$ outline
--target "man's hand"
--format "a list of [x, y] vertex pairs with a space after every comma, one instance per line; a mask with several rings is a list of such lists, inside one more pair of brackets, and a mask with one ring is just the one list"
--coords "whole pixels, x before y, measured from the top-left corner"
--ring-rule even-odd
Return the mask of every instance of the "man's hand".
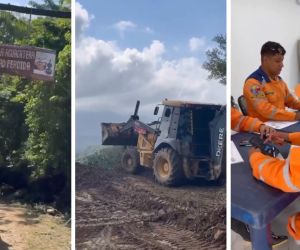
[[260, 133], [260, 137], [262, 140], [264, 136], [268, 137], [270, 134], [275, 132], [276, 131], [275, 129], [264, 124], [262, 124], [259, 128]]
[[261, 152], [259, 148], [251, 147], [248, 152], [248, 153], [249, 159], [253, 153], [257, 152]]
[[271, 133], [268, 137], [264, 142], [265, 143], [269, 142], [274, 143], [272, 144], [282, 145], [286, 142], [288, 141], [288, 133], [284, 132], [274, 131], [276, 132]]

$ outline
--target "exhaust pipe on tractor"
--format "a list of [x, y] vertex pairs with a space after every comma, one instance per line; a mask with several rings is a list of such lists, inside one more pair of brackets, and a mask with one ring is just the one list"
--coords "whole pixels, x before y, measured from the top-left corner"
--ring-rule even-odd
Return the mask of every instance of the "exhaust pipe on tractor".
[[134, 113], [130, 118], [132, 120], [139, 120], [138, 112], [140, 104], [140, 102], [141, 101], [137, 100]]
[[119, 123], [101, 123], [102, 133], [102, 145], [117, 145], [136, 146], [138, 137], [137, 133], [133, 130], [134, 121], [138, 121], [139, 119], [138, 113], [140, 104], [140, 100], [137, 100], [135, 107], [134, 113], [130, 117], [128, 121], [127, 122]]

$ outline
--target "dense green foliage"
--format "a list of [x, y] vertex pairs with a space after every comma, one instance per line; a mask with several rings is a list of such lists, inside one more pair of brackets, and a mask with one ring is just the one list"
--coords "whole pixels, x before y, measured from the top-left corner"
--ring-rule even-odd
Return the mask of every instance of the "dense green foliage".
[[124, 151], [124, 147], [122, 146], [101, 146], [101, 147], [96, 149], [96, 150], [91, 149], [87, 149], [87, 152], [82, 153], [82, 155], [78, 156], [76, 160], [76, 161], [89, 166], [94, 167], [101, 167], [109, 169], [112, 168], [120, 167], [122, 154]]
[[[0, 17], [0, 43], [26, 45], [48, 48], [56, 51], [56, 63], [55, 82], [33, 81], [18, 76], [0, 75], [0, 171], [9, 166], [17, 168], [22, 167], [25, 174], [30, 169], [30, 177], [28, 184], [44, 179], [48, 182], [60, 175], [61, 189], [48, 195], [57, 197], [63, 194], [64, 206], [70, 206], [71, 160], [71, 20], [42, 17], [34, 19], [29, 23], [27, 19], [18, 18], [12, 14], [1, 12]], [[0, 185], [7, 180], [0, 177]]]
[[71, 0], [58, 0], [58, 3], [55, 2], [57, 1], [49, 0], [44, 0], [44, 3], [38, 3], [34, 1], [29, 1], [29, 3], [32, 7], [42, 9], [47, 9], [57, 11], [69, 11], [70, 6], [71, 4]]
[[203, 68], [209, 71], [210, 72], [209, 79], [214, 79], [212, 78], [219, 80], [220, 83], [225, 84], [226, 84], [226, 37], [223, 35], [217, 35], [217, 36], [213, 38], [213, 41], [217, 43], [217, 47], [214, 48], [210, 50], [206, 51], [207, 61], [203, 63]]

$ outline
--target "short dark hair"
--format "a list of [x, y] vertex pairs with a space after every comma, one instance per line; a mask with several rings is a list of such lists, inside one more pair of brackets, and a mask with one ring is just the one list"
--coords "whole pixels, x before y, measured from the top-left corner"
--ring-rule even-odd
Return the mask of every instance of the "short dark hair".
[[284, 48], [278, 43], [270, 41], [269, 41], [264, 44], [263, 45], [261, 49], [261, 56], [267, 55], [271, 55], [280, 54], [283, 56], [284, 56], [286, 52]]

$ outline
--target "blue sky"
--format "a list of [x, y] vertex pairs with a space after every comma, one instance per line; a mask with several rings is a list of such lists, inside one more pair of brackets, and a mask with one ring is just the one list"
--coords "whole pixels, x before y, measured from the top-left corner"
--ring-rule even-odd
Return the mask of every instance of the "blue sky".
[[[220, 0], [97, 0], [80, 0], [74, 4], [76, 23], [76, 42], [75, 50], [76, 60], [75, 74], [76, 88], [76, 148], [77, 152], [90, 145], [100, 144], [100, 122], [121, 122], [128, 119], [133, 109], [137, 99], [141, 100], [140, 113], [141, 120], [147, 122], [153, 120], [153, 108], [164, 98], [210, 103], [225, 103], [225, 87], [219, 84], [217, 80], [208, 80], [208, 72], [202, 68], [203, 61], [206, 59], [205, 50], [217, 46], [210, 40], [218, 34], [225, 34], [226, 28], [226, 0]], [[29, 0], [0, 0], [0, 2], [26, 6]]]
[[201, 66], [206, 58], [205, 51], [217, 45], [210, 40], [218, 34], [225, 34], [226, 28], [226, 0], [220, 0], [180, 0], [131, 0], [125, 1], [121, 0], [99, 1], [86, 0], [75, 3], [76, 34], [76, 78], [76, 151], [80, 152], [90, 145], [99, 145], [101, 141], [100, 134], [100, 122], [122, 122], [127, 120], [132, 113], [136, 100], [140, 100], [140, 119], [146, 123], [157, 119], [153, 114], [153, 108], [165, 98], [206, 103], [213, 103], [224, 104], [226, 100], [226, 88], [215, 80], [208, 80], [208, 72]]
[[[165, 57], [170, 58], [177, 58], [189, 54], [188, 40], [193, 37], [205, 38], [205, 46], [213, 46], [211, 39], [217, 34], [225, 34], [226, 28], [226, 1], [224, 0], [160, 0], [128, 0], [130, 1], [117, 0], [103, 1], [86, 0], [79, 2], [89, 13], [92, 17], [89, 28], [86, 30], [86, 34], [94, 37], [100, 39], [117, 41], [120, 48], [133, 48], [142, 49], [153, 40], [163, 41], [166, 47], [166, 52]], [[115, 24], [121, 21], [129, 21], [136, 26], [121, 33], [114, 28]], [[204, 52], [199, 50], [193, 56], [204, 57]]]
[[[0, 0], [0, 3], [9, 4], [7, 3], [14, 5], [24, 6], [28, 6], [28, 4], [29, 0]], [[43, 1], [41, 0], [35, 0], [35, 2], [39, 3], [43, 3]]]

